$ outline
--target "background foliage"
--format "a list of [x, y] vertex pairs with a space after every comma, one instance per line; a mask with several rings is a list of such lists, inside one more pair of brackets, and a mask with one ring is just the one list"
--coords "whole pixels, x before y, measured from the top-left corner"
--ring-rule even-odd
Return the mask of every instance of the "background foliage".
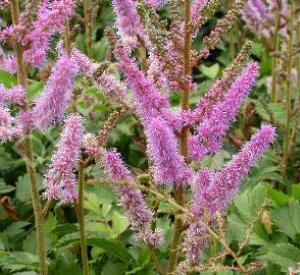
[[[281, 165], [283, 134], [279, 129], [276, 143], [266, 154], [243, 184], [241, 190], [232, 203], [226, 217], [225, 233], [233, 250], [239, 252], [238, 245], [246, 239], [246, 243], [240, 259], [245, 264], [254, 260], [262, 260], [263, 268], [255, 274], [286, 274], [290, 268], [300, 263], [300, 187], [298, 183], [300, 178], [300, 138], [296, 138], [294, 150], [288, 163], [287, 174], [281, 174]], [[87, 171], [88, 177], [94, 179], [88, 182], [84, 200], [87, 237], [92, 274], [116, 275], [121, 274], [155, 274], [154, 267], [147, 248], [135, 238], [129, 230], [129, 223], [117, 201], [112, 189], [101, 181], [103, 171], [99, 165], [93, 164]], [[262, 39], [249, 32], [243, 22], [239, 21], [209, 58], [199, 65], [193, 73], [199, 85], [191, 98], [191, 103], [196, 104], [200, 95], [205, 93], [212, 82], [219, 76], [234, 57], [247, 37], [254, 41], [252, 58], [259, 61], [261, 66], [260, 76], [254, 89], [232, 127], [226, 143], [221, 152], [205, 160], [211, 169], [216, 169], [222, 166], [237, 149], [233, 140], [243, 140], [248, 138], [252, 128], [270, 120], [270, 111], [277, 123], [284, 123], [285, 106], [284, 102], [271, 103], [266, 83], [272, 69], [272, 59]], [[5, 143], [0, 148], [0, 242], [0, 274], [9, 274], [30, 275], [37, 274], [38, 260], [36, 253], [36, 243], [31, 202], [24, 160], [20, 159], [18, 153], [18, 143]], [[54, 275], [73, 274], [81, 274], [79, 238], [76, 214], [73, 207], [57, 203], [46, 219], [46, 231], [48, 255], [51, 260], [50, 273]], [[141, 131], [136, 121], [129, 116], [122, 119], [113, 132], [109, 141], [109, 146], [117, 147], [131, 169], [141, 172], [147, 170], [147, 160], [145, 156]], [[107, 98], [99, 93], [95, 88], [85, 84], [85, 79], [78, 79], [75, 89], [84, 91], [75, 95], [72, 101], [72, 107], [86, 117], [85, 123], [88, 130], [96, 133], [113, 108]], [[114, 17], [108, 0], [93, 1], [94, 20], [92, 29], [95, 40], [92, 51], [92, 57], [99, 62], [109, 53], [108, 41], [104, 34], [104, 27], [113, 24]], [[34, 133], [34, 153], [37, 160], [40, 183], [42, 188], [42, 178], [59, 134], [57, 128], [52, 128], [45, 133]], [[158, 255], [162, 260], [166, 257], [170, 245], [173, 220], [170, 206], [166, 203], [161, 203], [158, 208], [159, 218], [156, 223], [165, 233], [165, 241]], [[49, 73], [49, 67], [42, 72], [30, 71], [32, 81], [29, 86], [29, 93], [32, 98], [40, 92]], [[78, 48], [84, 51], [86, 38], [83, 24], [76, 16], [72, 21], [73, 28], [72, 39]], [[221, 17], [228, 3], [224, 3], [199, 33], [194, 46], [200, 48], [201, 38], [215, 25], [217, 18]], [[16, 83], [16, 79], [10, 74], [0, 71], [0, 82], [9, 88]], [[206, 260], [219, 249], [218, 244], [214, 243], [205, 255]], [[2, 26], [10, 21], [9, 12], [2, 11], [1, 16], [3, 17]], [[174, 105], [178, 104], [180, 95], [174, 94], [171, 101]], [[213, 274], [228, 275], [235, 272], [221, 270]], [[78, 5], [77, 12], [79, 16], [83, 16], [82, 6]], [[222, 260], [230, 265], [232, 259], [227, 257]], [[168, 13], [162, 9], [161, 15], [168, 18]], [[56, 53], [49, 51], [49, 58]], [[299, 87], [294, 91], [299, 94]], [[201, 274], [212, 274], [208, 272]]]

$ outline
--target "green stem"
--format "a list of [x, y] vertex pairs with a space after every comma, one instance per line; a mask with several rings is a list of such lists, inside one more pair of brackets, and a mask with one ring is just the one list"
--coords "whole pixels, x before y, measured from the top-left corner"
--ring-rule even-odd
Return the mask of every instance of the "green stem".
[[292, 54], [293, 48], [293, 33], [294, 15], [295, 5], [293, 0], [289, 21], [289, 33], [288, 37], [287, 54], [287, 69], [286, 90], [285, 104], [286, 106], [286, 117], [285, 134], [284, 139], [283, 158], [282, 171], [282, 175], [285, 176], [287, 175], [287, 167], [289, 156], [289, 151], [290, 133], [290, 129], [291, 107], [291, 76], [292, 64], [293, 52]]
[[[38, 184], [36, 171], [34, 161], [33, 153], [31, 135], [30, 131], [24, 139], [24, 152], [27, 172], [29, 176], [30, 189], [35, 220], [37, 243], [37, 248], [39, 259], [39, 275], [47, 275], [47, 264], [45, 243], [44, 222], [44, 215], [43, 217], [41, 202], [38, 188]], [[23, 51], [21, 43], [16, 42], [14, 47], [14, 51], [17, 59], [17, 73], [18, 83], [23, 86], [25, 91], [27, 87], [27, 75], [24, 64], [23, 59]], [[19, 24], [19, 0], [11, 0], [11, 8], [12, 20], [15, 25]], [[28, 109], [27, 108], [27, 104], [24, 105], [24, 110]]]
[[[278, 99], [276, 86], [277, 76], [277, 58], [276, 56], [272, 56], [272, 77], [271, 92], [271, 96], [272, 102], [276, 103]], [[278, 36], [280, 25], [280, 13], [278, 7], [275, 12], [275, 27], [273, 41], [272, 50], [275, 51], [277, 50], [278, 40]]]
[[90, 58], [92, 54], [92, 24], [91, 20], [90, 11], [88, 0], [83, 0], [84, 19], [85, 30], [87, 37], [87, 54]]
[[84, 188], [85, 182], [84, 165], [80, 162], [79, 169], [79, 181], [78, 202], [78, 206], [77, 210], [79, 226], [80, 237], [81, 251], [81, 256], [83, 269], [83, 273], [84, 275], [88, 275], [90, 274], [89, 269], [88, 259], [87, 248], [85, 232], [84, 218], [83, 197]]
[[[184, 68], [184, 76], [191, 76], [191, 66], [190, 62], [191, 58], [191, 30], [189, 25], [191, 20], [191, 0], [184, 0], [185, 11], [185, 15], [184, 38], [184, 54], [183, 52], [184, 62], [183, 66]], [[181, 235], [183, 228], [182, 220], [179, 212], [175, 220], [175, 225], [169, 258], [168, 267], [168, 273], [172, 273], [177, 265], [179, 256], [178, 253], [178, 247], [180, 240]], [[180, 141], [180, 149], [181, 153], [185, 158], [188, 154], [188, 141], [189, 129], [188, 127], [184, 127], [181, 132]], [[185, 202], [185, 194], [186, 190], [183, 186], [179, 186], [175, 188], [175, 200], [179, 205], [184, 206]], [[189, 87], [184, 87], [182, 93], [181, 106], [182, 110], [189, 110]]]

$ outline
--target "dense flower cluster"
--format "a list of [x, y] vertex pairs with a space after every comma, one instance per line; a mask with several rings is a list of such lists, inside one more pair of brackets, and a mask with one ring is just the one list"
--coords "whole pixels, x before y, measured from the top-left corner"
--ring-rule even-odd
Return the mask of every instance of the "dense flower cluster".
[[40, 129], [44, 129], [49, 128], [50, 124], [62, 118], [65, 109], [71, 96], [74, 79], [78, 71], [78, 65], [73, 56], [70, 56], [63, 52], [52, 69], [52, 72], [44, 90], [41, 94], [36, 100], [35, 106], [32, 112], [33, 119], [36, 127]]
[[[28, 25], [23, 21], [27, 18], [22, 16], [19, 25], [11, 25], [7, 27], [0, 32], [0, 40], [3, 40], [8, 37], [12, 37], [28, 47], [24, 52], [24, 58], [33, 65], [39, 67], [44, 65], [47, 51], [51, 37], [57, 32], [61, 32], [64, 28], [65, 22], [70, 18], [74, 11], [76, 1], [70, 0], [57, 0], [53, 1], [40, 1], [36, 14], [36, 19], [31, 24], [30, 29], [26, 29]], [[6, 60], [7, 63], [9, 60]]]
[[82, 118], [78, 115], [71, 115], [65, 120], [65, 124], [61, 136], [60, 140], [57, 146], [57, 151], [53, 156], [49, 170], [45, 178], [45, 188], [46, 186], [45, 196], [49, 199], [58, 199], [67, 202], [71, 201], [77, 198], [77, 189], [75, 171], [76, 168], [80, 159], [80, 151], [83, 140], [83, 131]]
[[242, 15], [243, 13], [243, 18], [249, 28], [254, 32], [266, 39], [272, 38], [272, 34], [275, 30], [277, 22], [277, 16], [279, 16], [279, 29], [282, 34], [285, 34], [287, 29], [286, 23], [286, 19], [288, 15], [288, 2], [285, 0], [272, 0], [268, 1], [262, 0], [248, 0], [243, 10]]
[[[116, 193], [120, 196], [120, 204], [127, 210], [131, 224], [132, 230], [137, 232], [139, 237], [152, 247], [158, 246], [162, 242], [162, 237], [159, 232], [151, 232], [151, 223], [154, 219], [153, 214], [147, 207], [146, 203], [141, 192], [141, 191], [129, 186], [116, 186], [115, 189]], [[124, 180], [129, 182], [133, 182], [134, 180], [132, 175], [121, 159], [120, 155], [114, 150], [105, 150], [103, 153], [102, 162], [105, 170], [109, 177], [113, 180]]]
[[[249, 172], [275, 137], [275, 129], [269, 125], [263, 125], [259, 131], [244, 145], [240, 152], [233, 156], [232, 160], [223, 167], [220, 171], [216, 172], [210, 171], [206, 169], [200, 170], [194, 178], [193, 187], [193, 200], [191, 210], [196, 217], [207, 223], [211, 223], [219, 212], [223, 212], [238, 190], [240, 184], [243, 179]], [[202, 237], [205, 236], [206, 229], [196, 221], [192, 223], [186, 233], [185, 246], [188, 260], [194, 262], [198, 260], [207, 243], [207, 239]]]

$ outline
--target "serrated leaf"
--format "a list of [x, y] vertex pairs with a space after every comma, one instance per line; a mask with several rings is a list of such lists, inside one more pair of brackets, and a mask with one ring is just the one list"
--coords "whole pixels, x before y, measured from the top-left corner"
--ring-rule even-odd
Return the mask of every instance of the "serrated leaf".
[[291, 201], [285, 206], [271, 211], [271, 216], [274, 223], [279, 229], [282, 232], [289, 236], [290, 238], [295, 239], [296, 235], [300, 233], [300, 210], [299, 201]]
[[25, 269], [26, 270], [36, 270], [38, 267], [38, 257], [29, 253], [23, 252], [13, 252], [8, 254], [8, 255], [1, 258], [0, 259], [0, 265], [3, 269], [7, 269], [13, 272], [13, 271], [17, 271]]
[[270, 186], [267, 186], [266, 189], [269, 199], [270, 197], [277, 205], [282, 206], [288, 203], [289, 201], [289, 196], [288, 196], [282, 192], [275, 189]]
[[271, 262], [281, 267], [282, 272], [287, 272], [289, 267], [291, 267], [295, 265], [300, 262], [300, 249], [299, 249], [295, 246], [289, 243], [281, 243], [277, 244], [263, 247], [260, 251], [263, 255], [262, 254], [259, 258], [270, 261]]
[[118, 212], [119, 211], [114, 210], [112, 213], [112, 228], [115, 233], [119, 235], [120, 234], [124, 232], [128, 227], [129, 226], [129, 222], [127, 218], [123, 215]]
[[291, 189], [291, 193], [292, 197], [298, 200], [300, 200], [300, 184], [293, 184]]
[[209, 67], [204, 65], [202, 65], [200, 66], [200, 70], [203, 74], [211, 79], [215, 79], [217, 76], [220, 70], [220, 67], [218, 63], [215, 64]]
[[[107, 239], [101, 234], [91, 234], [86, 238], [87, 240], [87, 244], [93, 246], [97, 246], [103, 248], [106, 252], [111, 253], [118, 257], [124, 261], [129, 261], [131, 258], [132, 260], [131, 256], [127, 250], [123, 245], [122, 243], [116, 240], [112, 239]], [[80, 239], [79, 238], [79, 233], [77, 232], [75, 233], [67, 234], [56, 243], [56, 248], [66, 247], [67, 246], [73, 244], [79, 244]]]
[[1, 181], [0, 182], [0, 194], [3, 194], [8, 193], [16, 189], [14, 188], [16, 187], [14, 187], [10, 185], [6, 185], [5, 182]]
[[234, 198], [233, 205], [233, 209], [228, 217], [228, 238], [231, 242], [233, 240], [242, 241], [246, 232], [254, 218], [256, 217], [257, 213], [261, 208], [265, 198], [265, 194], [264, 189], [262, 185], [257, 185], [252, 189], [248, 189]]

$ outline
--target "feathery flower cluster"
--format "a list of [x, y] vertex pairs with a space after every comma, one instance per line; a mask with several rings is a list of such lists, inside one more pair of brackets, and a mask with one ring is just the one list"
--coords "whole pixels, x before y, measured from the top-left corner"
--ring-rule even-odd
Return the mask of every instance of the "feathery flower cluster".
[[4, 107], [0, 105], [0, 141], [5, 142], [11, 140], [11, 139], [13, 135], [13, 127], [12, 129], [13, 118], [10, 114], [7, 108]]
[[243, 18], [247, 25], [250, 30], [266, 39], [271, 38], [272, 34], [276, 25], [276, 13], [278, 13], [280, 17], [279, 28], [280, 33], [285, 34], [286, 32], [286, 18], [288, 14], [288, 4], [286, 0], [281, 0], [275, 1], [271, 0], [267, 2], [263, 0], [248, 0], [244, 7], [242, 14]]
[[52, 69], [51, 75], [49, 79], [43, 92], [36, 100], [35, 106], [32, 112], [33, 119], [36, 127], [40, 129], [45, 129], [50, 126], [50, 124], [57, 121], [61, 119], [63, 115], [65, 109], [71, 96], [74, 79], [78, 71], [78, 65], [73, 56], [69, 56], [65, 53], [62, 53], [60, 57], [57, 61], [55, 65]]
[[10, 73], [15, 73], [17, 67], [16, 58], [10, 55], [8, 55], [5, 53], [4, 52], [0, 46], [0, 67], [1, 69]]
[[204, 156], [210, 153], [216, 153], [220, 148], [222, 143], [222, 139], [229, 127], [229, 123], [234, 119], [239, 108], [243, 100], [247, 95], [255, 82], [258, 72], [258, 64], [252, 61], [241, 74], [233, 83], [231, 87], [225, 96], [224, 100], [216, 104], [211, 113], [200, 124], [197, 128], [197, 134], [191, 137], [189, 141], [190, 151], [191, 157], [194, 159], [200, 159]]
[[169, 2], [169, 0], [146, 0], [145, 2], [150, 5], [156, 9], [157, 9], [161, 7]]
[[144, 39], [144, 35], [143, 26], [137, 12], [135, 0], [113, 0], [112, 3], [114, 11], [116, 15], [116, 22], [118, 33], [122, 39], [123, 43], [127, 46], [129, 50], [131, 50], [137, 47], [140, 39]]
[[24, 45], [26, 45], [26, 49], [24, 52], [24, 58], [34, 66], [39, 67], [45, 63], [47, 49], [48, 49], [50, 40], [53, 34], [57, 32], [61, 32], [64, 28], [65, 22], [70, 18], [74, 11], [76, 3], [74, 0], [55, 0], [53, 1], [41, 1], [36, 16], [36, 20], [31, 24], [31, 28], [27, 29], [27, 24], [23, 22], [26, 18], [25, 16], [21, 16], [21, 21], [19, 25], [11, 25], [0, 32], [0, 39], [2, 40], [11, 37], [16, 39]]
[[121, 71], [126, 75], [128, 84], [132, 90], [136, 100], [137, 108], [146, 126], [147, 120], [158, 116], [165, 120], [170, 127], [175, 128], [180, 127], [180, 121], [176, 115], [171, 111], [169, 101], [166, 95], [158, 91], [153, 84], [138, 67], [134, 60], [130, 58], [123, 48], [119, 47], [114, 51], [115, 55], [119, 61]]
[[97, 64], [92, 62], [88, 57], [75, 48], [73, 48], [72, 51], [72, 55], [76, 61], [78, 65], [81, 72], [85, 75], [89, 77], [92, 77], [96, 70], [97, 70], [98, 66]]
[[26, 40], [28, 40], [30, 44], [30, 48], [24, 52], [24, 57], [32, 64], [36, 66], [42, 66], [45, 60], [46, 56], [46, 52], [48, 48], [51, 37], [55, 32], [61, 32], [64, 28], [66, 20], [70, 18], [73, 13], [76, 3], [76, 1], [72, 0], [57, 0], [52, 2], [46, 1], [42, 1], [37, 15], [37, 20], [33, 24], [32, 31], [27, 34]]
[[[141, 191], [130, 186], [123, 185], [125, 186], [117, 186], [114, 188], [116, 192], [120, 197], [120, 203], [127, 211], [131, 225], [133, 231], [137, 232], [138, 236], [142, 239], [149, 245], [152, 247], [158, 246], [161, 242], [161, 236], [159, 232], [154, 232], [150, 231], [151, 223], [153, 220], [153, 214], [148, 208]], [[119, 153], [114, 150], [103, 150], [102, 163], [105, 170], [109, 177], [113, 180], [124, 180], [129, 182], [129, 183], [134, 181], [133, 177], [131, 173], [125, 165], [121, 158]]]
[[15, 103], [13, 104], [23, 105], [24, 101], [24, 95], [25, 95], [23, 87], [19, 85], [13, 87], [9, 89], [0, 84], [0, 103], [4, 102]]
[[176, 137], [173, 132], [164, 121], [157, 117], [151, 119], [147, 122], [145, 132], [147, 137], [148, 143], [148, 154], [153, 162], [153, 171], [155, 182], [159, 184], [174, 184], [178, 185], [185, 184], [189, 182], [192, 176], [192, 172], [188, 167], [185, 162], [183, 156], [181, 156], [177, 147]]
[[193, 0], [191, 9], [192, 15], [192, 19], [194, 22], [198, 22], [199, 19], [201, 15], [201, 13], [205, 5], [207, 4], [208, 0]]
[[49, 199], [58, 199], [65, 202], [69, 202], [77, 198], [77, 195], [75, 170], [80, 158], [80, 153], [81, 145], [83, 141], [83, 135], [84, 129], [82, 123], [82, 118], [78, 115], [71, 115], [65, 120], [65, 124], [61, 136], [60, 140], [57, 146], [57, 151], [53, 156], [51, 162], [47, 175], [45, 177], [45, 196]]
[[[269, 125], [263, 125], [259, 131], [244, 145], [240, 152], [233, 156], [232, 160], [228, 163], [219, 171], [215, 173], [206, 169], [201, 170], [194, 179], [193, 187], [194, 191], [193, 202], [191, 209], [195, 216], [206, 222], [212, 222], [216, 216], [217, 213], [225, 211], [229, 203], [238, 190], [240, 183], [249, 172], [251, 168], [255, 165], [257, 161], [275, 138], [275, 129]], [[199, 233], [205, 234], [206, 230], [197, 221], [192, 223], [186, 233], [185, 246], [188, 260], [194, 262], [198, 260], [207, 243]]]

